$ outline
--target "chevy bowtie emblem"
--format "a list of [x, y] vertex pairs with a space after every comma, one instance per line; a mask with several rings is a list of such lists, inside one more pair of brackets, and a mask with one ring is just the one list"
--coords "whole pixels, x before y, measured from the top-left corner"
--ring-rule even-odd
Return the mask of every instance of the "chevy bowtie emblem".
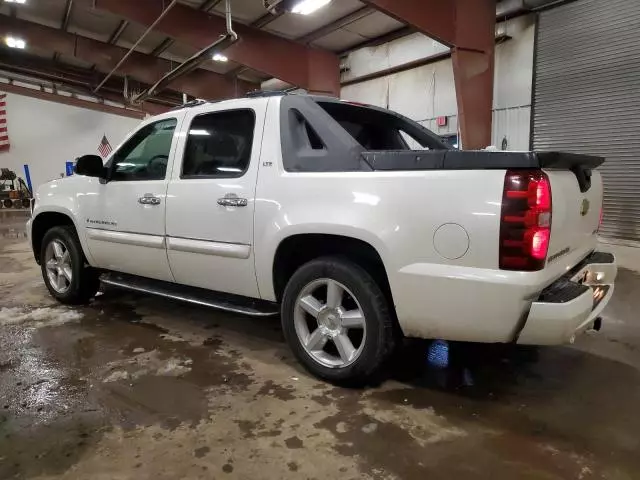
[[582, 202], [580, 211], [581, 215], [582, 216], [586, 216], [588, 212], [590, 207], [590, 203], [588, 199], [584, 198]]

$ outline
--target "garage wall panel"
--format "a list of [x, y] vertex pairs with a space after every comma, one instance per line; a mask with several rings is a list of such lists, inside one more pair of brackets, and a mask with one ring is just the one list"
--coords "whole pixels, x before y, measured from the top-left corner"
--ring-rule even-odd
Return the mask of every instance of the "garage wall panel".
[[[457, 133], [457, 107], [455, 87], [451, 60], [447, 59], [395, 74], [343, 87], [341, 93], [343, 99], [376, 105], [397, 111], [419, 122], [439, 135], [448, 135]], [[496, 45], [496, 65], [495, 70], [493, 143], [499, 148], [505, 135], [509, 150], [527, 150], [529, 145], [530, 115], [535, 23], [535, 16], [524, 16], [498, 24], [496, 31], [511, 38]], [[362, 49], [350, 54], [344, 63], [350, 69], [342, 75], [344, 81], [447, 51], [447, 47], [421, 34], [415, 34], [383, 45]], [[439, 116], [448, 116], [448, 125], [438, 128], [435, 121]]]
[[580, 0], [542, 13], [538, 25], [534, 111], [534, 148], [542, 151], [563, 150], [604, 156], [607, 160], [600, 170], [604, 178], [605, 190], [604, 220], [601, 232], [605, 236], [640, 241], [640, 2], [636, 0]]
[[104, 134], [114, 148], [119, 144], [129, 132], [139, 124], [139, 120], [77, 107], [36, 99], [7, 92], [7, 114], [8, 130], [11, 146], [10, 151], [0, 153], [0, 167], [13, 169], [20, 177], [24, 177], [23, 165], [28, 163], [34, 188], [43, 183], [60, 177], [60, 173], [65, 173], [65, 162], [71, 161], [84, 154], [98, 154], [97, 148]]
[[387, 104], [389, 96], [389, 86], [390, 80], [388, 76], [384, 78], [380, 78], [354, 85], [343, 87], [341, 91], [341, 98], [350, 101], [368, 104], [384, 108], [387, 108]]
[[347, 60], [349, 69], [342, 74], [342, 80], [346, 81], [391, 67], [400, 65], [449, 51], [448, 47], [420, 33], [415, 33], [388, 43], [376, 46], [360, 49], [350, 53]]
[[505, 150], [518, 151], [528, 150], [530, 139], [530, 119], [531, 109], [530, 105], [526, 105], [499, 109], [495, 109], [493, 113], [493, 121], [492, 144], [502, 150], [503, 142], [505, 142], [506, 146]]

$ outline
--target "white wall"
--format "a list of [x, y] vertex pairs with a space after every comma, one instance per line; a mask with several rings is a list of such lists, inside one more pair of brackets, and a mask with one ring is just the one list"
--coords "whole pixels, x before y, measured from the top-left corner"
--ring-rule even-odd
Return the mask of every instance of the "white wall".
[[[414, 69], [342, 88], [341, 95], [343, 99], [376, 105], [397, 111], [419, 122], [440, 135], [457, 133], [457, 107], [451, 59], [446, 59]], [[513, 38], [496, 46], [493, 129], [493, 143], [499, 147], [506, 136], [509, 150], [526, 150], [529, 146], [529, 140], [535, 22], [534, 16], [524, 16], [496, 25], [497, 33], [509, 35]], [[380, 46], [367, 48], [352, 52], [344, 62], [349, 70], [343, 74], [342, 80], [346, 81], [381, 70], [449, 51], [447, 47], [421, 34], [414, 34]], [[450, 117], [446, 127], [436, 127], [436, 119], [439, 115]]]
[[0, 153], [0, 167], [9, 168], [24, 179], [23, 164], [28, 164], [34, 188], [43, 183], [58, 177], [65, 172], [65, 161], [72, 161], [82, 154], [98, 154], [97, 147], [105, 134], [114, 149], [131, 130], [139, 124], [140, 120], [32, 98], [7, 92], [7, 117], [9, 138], [11, 147], [9, 151]]

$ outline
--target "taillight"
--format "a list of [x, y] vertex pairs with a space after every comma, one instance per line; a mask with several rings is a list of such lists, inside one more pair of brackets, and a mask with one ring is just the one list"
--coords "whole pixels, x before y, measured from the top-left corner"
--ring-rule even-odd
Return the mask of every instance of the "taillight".
[[603, 206], [601, 206], [599, 218], [598, 229], [597, 227], [597, 232], [599, 232], [602, 226], [604, 212], [603, 210]]
[[511, 270], [533, 271], [542, 269], [546, 261], [550, 241], [552, 204], [550, 183], [546, 174], [539, 170], [508, 170], [505, 176], [501, 215], [499, 261], [500, 269]]

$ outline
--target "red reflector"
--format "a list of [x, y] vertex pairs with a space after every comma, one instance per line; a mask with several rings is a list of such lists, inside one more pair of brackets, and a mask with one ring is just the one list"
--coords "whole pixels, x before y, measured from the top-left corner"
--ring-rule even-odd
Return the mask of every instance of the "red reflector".
[[533, 258], [540, 260], [546, 259], [549, 244], [550, 236], [550, 230], [547, 228], [540, 228], [542, 229], [533, 230], [528, 233], [530, 237], [529, 243], [530, 253]]
[[507, 191], [506, 194], [508, 198], [528, 198], [530, 192], [526, 191]]
[[530, 205], [538, 208], [542, 210], [549, 210], [551, 206], [551, 193], [548, 179], [546, 177], [531, 181], [529, 189], [530, 197]]
[[602, 225], [603, 220], [603, 216], [604, 212], [603, 211], [603, 207], [601, 207], [599, 221], [598, 227], [597, 231], [599, 232]]

